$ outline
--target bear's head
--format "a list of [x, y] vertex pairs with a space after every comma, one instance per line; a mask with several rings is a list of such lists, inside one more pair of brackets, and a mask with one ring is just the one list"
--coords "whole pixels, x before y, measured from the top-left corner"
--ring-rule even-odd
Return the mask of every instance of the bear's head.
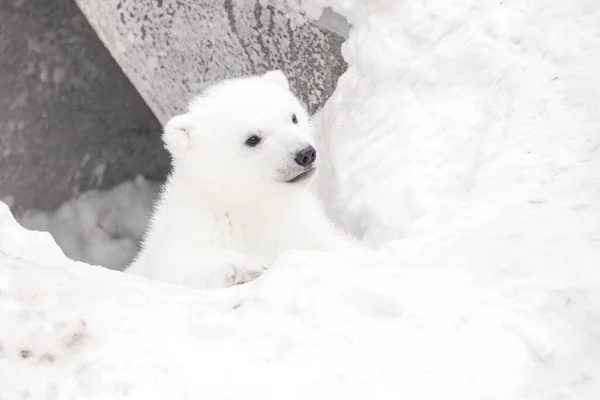
[[187, 112], [171, 119], [165, 126], [163, 140], [167, 149], [171, 154], [174, 168], [173, 175], [184, 174], [200, 185], [209, 185], [214, 189], [227, 191], [232, 190], [242, 193], [274, 187], [302, 187], [310, 180], [315, 171], [316, 152], [309, 117], [304, 108], [290, 90], [287, 79], [281, 71], [270, 71], [263, 75], [227, 80], [212, 86], [190, 104]]

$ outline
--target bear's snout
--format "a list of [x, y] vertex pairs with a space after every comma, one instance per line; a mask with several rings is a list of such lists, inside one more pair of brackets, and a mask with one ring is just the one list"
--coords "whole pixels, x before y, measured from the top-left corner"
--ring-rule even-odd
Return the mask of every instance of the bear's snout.
[[315, 162], [316, 158], [316, 152], [315, 148], [311, 145], [297, 152], [295, 158], [295, 162], [299, 165], [306, 168], [311, 166]]

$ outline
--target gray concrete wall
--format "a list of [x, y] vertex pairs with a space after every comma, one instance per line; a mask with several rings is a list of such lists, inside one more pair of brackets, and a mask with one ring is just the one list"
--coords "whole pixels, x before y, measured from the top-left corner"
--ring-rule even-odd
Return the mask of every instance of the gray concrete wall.
[[264, 7], [256, 0], [76, 0], [98, 34], [161, 122], [182, 111], [190, 98], [199, 92], [208, 84], [222, 79], [246, 74], [259, 73], [278, 68], [283, 70], [290, 79], [291, 86], [312, 112], [316, 111], [333, 92], [338, 78], [346, 67], [339, 49], [344, 39], [339, 33], [344, 31], [344, 25], [331, 16], [324, 24], [317, 24], [302, 13], [286, 6], [284, 1], [271, 1], [271, 5]]
[[13, 201], [19, 210], [35, 207], [51, 209], [73, 195], [90, 187], [107, 187], [141, 173], [157, 179], [163, 177], [168, 167], [168, 159], [159, 140], [160, 124], [95, 33], [73, 0], [13, 0], [0, 2], [0, 198]]

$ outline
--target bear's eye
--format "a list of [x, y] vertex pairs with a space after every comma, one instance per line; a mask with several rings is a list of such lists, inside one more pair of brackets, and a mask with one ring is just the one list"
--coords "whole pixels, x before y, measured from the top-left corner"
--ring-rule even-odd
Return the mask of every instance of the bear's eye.
[[292, 117], [292, 121], [295, 125], [296, 123], [297, 125], [298, 121], [296, 114], [293, 114]]
[[260, 143], [262, 139], [258, 136], [257, 135], [253, 135], [249, 137], [248, 137], [246, 141], [245, 142], [246, 146], [250, 147], [254, 147], [258, 145]]

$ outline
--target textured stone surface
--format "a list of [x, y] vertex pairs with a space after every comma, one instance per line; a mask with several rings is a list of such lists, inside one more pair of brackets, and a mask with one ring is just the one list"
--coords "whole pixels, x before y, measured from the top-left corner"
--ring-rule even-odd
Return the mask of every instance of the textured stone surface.
[[73, 0], [2, 0], [0, 7], [0, 199], [12, 200], [18, 210], [36, 207], [52, 209], [74, 194], [90, 187], [109, 187], [140, 172], [152, 178], [162, 178], [168, 167], [168, 160], [159, 139], [160, 124], [99, 39]]
[[339, 52], [343, 37], [311, 21], [305, 15], [281, 2], [271, 2], [275, 6], [248, 0], [197, 0], [193, 1], [171, 0], [76, 0], [98, 34], [162, 123], [184, 108], [188, 100], [208, 84], [225, 78], [253, 73], [261, 73], [270, 69], [281, 68], [290, 79], [292, 87], [312, 112], [319, 108], [332, 93], [339, 75], [347, 68]]

